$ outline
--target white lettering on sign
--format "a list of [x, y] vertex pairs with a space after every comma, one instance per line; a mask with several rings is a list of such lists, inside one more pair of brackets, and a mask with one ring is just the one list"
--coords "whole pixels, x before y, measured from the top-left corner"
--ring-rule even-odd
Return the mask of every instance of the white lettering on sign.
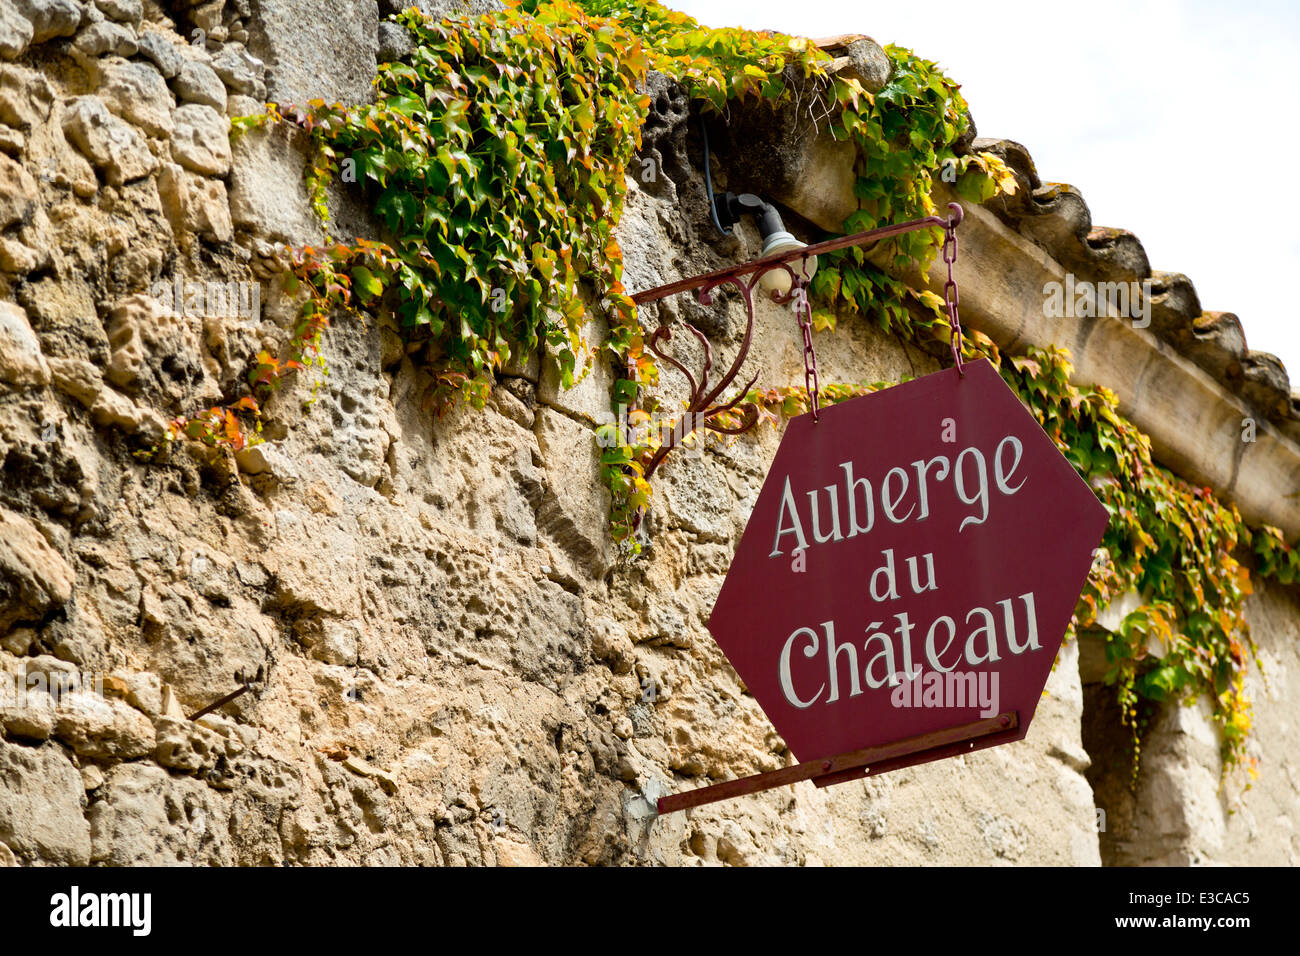
[[[852, 641], [837, 642], [834, 621], [820, 622], [819, 629], [799, 627], [786, 638], [779, 657], [779, 682], [786, 701], [802, 710], [819, 703], [830, 705], [842, 699], [916, 680], [926, 674], [950, 675], [963, 664], [970, 667], [1003, 660], [1003, 651], [1016, 656], [1041, 649], [1033, 591], [995, 603], [1002, 612], [1000, 616], [984, 606], [972, 608], [962, 617], [963, 627], [951, 615], [939, 615], [923, 630], [915, 626], [906, 612], [895, 613], [895, 625], [888, 630], [882, 621], [872, 621], [865, 629], [861, 657]], [[792, 664], [792, 654], [798, 648], [809, 662], [796, 669]], [[1023, 609], [1024, 641], [1018, 640], [1019, 616], [1016, 600]], [[913, 634], [924, 635], [915, 648]]]
[[[961, 450], [953, 460], [945, 455], [913, 461], [909, 467], [890, 467], [876, 484], [867, 477], [855, 474], [855, 462], [842, 462], [843, 482], [797, 494], [787, 475], [783, 487], [770, 558], [783, 555], [788, 544], [792, 552], [817, 544], [847, 540], [872, 532], [878, 512], [890, 524], [900, 525], [910, 521], [926, 521], [931, 515], [932, 493], [944, 486], [968, 509], [957, 530], [985, 523], [990, 516], [992, 490], [1006, 497], [1014, 496], [1024, 485], [1026, 479], [1014, 480], [1024, 451], [1021, 439], [1009, 434], [1000, 440], [989, 459], [981, 449], [972, 445]], [[875, 495], [879, 487], [879, 509]]]
[[[884, 689], [898, 694], [900, 685], [912, 687], [952, 686], [953, 680], [974, 679], [973, 669], [1040, 649], [1034, 594], [1030, 592], [969, 609], [963, 614], [936, 613], [923, 625], [910, 619], [907, 611], [894, 612], [892, 624], [872, 620], [860, 633], [860, 643], [842, 637], [859, 626], [842, 627], [838, 638], [835, 620], [797, 628], [786, 637], [777, 661], [779, 682], [785, 701], [800, 710], [828, 705]], [[870, 534], [875, 527], [927, 521], [941, 494], [963, 507], [934, 509], [954, 516], [956, 534], [987, 522], [998, 498], [1015, 496], [1027, 479], [1017, 474], [1025, 450], [1020, 438], [1006, 434], [988, 453], [973, 443], [951, 457], [942, 454], [864, 475], [853, 460], [839, 463], [842, 481], [816, 489], [795, 489], [788, 474], [784, 480], [770, 558], [779, 558], [788, 552], [803, 559], [809, 548]], [[939, 590], [933, 551], [915, 555], [898, 554], [889, 546], [862, 573], [862, 595], [877, 606]]]
[[[790, 659], [791, 651], [796, 640], [806, 634], [810, 641], [804, 649], [804, 657], [816, 657], [819, 640], [817, 633], [810, 628], [803, 627], [792, 633], [787, 639], [781, 651], [779, 665], [779, 677], [785, 698], [791, 705], [804, 710], [814, 704], [821, 695], [825, 687], [824, 682], [811, 699], [804, 701], [797, 695], [793, 687]], [[825, 626], [829, 628], [833, 627], [832, 622], [826, 622]]]

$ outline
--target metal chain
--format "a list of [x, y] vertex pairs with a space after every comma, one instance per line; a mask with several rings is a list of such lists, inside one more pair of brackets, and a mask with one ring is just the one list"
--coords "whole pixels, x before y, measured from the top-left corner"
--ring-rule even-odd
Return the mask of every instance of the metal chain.
[[943, 259], [947, 267], [947, 280], [944, 287], [944, 294], [949, 320], [951, 333], [950, 340], [955, 365], [960, 375], [964, 376], [963, 362], [961, 357], [962, 345], [962, 334], [958, 314], [959, 294], [957, 284], [953, 276], [953, 268], [958, 254], [958, 243], [956, 235], [957, 221], [950, 219], [945, 229], [945, 237], [942, 251]]
[[802, 334], [804, 347], [805, 383], [809, 398], [812, 417], [814, 422], [819, 422], [819, 385], [816, 356], [812, 340], [811, 308], [808, 298], [806, 285], [800, 280], [796, 285], [797, 312]]

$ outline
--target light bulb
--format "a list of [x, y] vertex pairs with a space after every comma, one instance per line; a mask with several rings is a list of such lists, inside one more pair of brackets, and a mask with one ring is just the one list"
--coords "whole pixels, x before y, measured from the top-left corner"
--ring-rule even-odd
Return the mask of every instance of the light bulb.
[[[791, 275], [785, 268], [778, 266], [769, 270], [760, 277], [759, 284], [766, 292], [780, 296], [790, 293], [792, 285]], [[806, 243], [801, 242], [788, 232], [778, 231], [767, 236], [759, 258], [806, 247]], [[817, 256], [811, 256], [806, 260], [791, 260], [785, 264], [797, 273], [801, 273], [805, 282], [811, 279], [817, 268]]]

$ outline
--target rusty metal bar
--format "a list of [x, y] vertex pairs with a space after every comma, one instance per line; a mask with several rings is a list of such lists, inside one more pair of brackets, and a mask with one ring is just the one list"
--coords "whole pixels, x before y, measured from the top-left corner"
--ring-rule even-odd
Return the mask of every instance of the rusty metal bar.
[[[811, 310], [807, 302], [807, 279], [793, 270], [791, 263], [828, 252], [877, 242], [882, 239], [925, 228], [939, 228], [945, 231], [944, 257], [949, 266], [949, 280], [944, 290], [953, 331], [952, 345], [955, 364], [961, 371], [960, 332], [956, 310], [956, 287], [951, 270], [956, 251], [955, 230], [964, 216], [961, 205], [949, 202], [949, 218], [932, 216], [832, 239], [659, 286], [632, 296], [634, 303], [641, 305], [692, 290], [702, 305], [711, 305], [711, 291], [725, 284], [732, 284], [743, 297], [748, 322], [741, 345], [731, 366], [715, 385], [709, 381], [714, 358], [708, 341], [702, 333], [686, 322], [686, 328], [701, 343], [706, 358], [698, 381], [684, 365], [658, 347], [661, 342], [671, 341], [672, 333], [666, 325], [653, 331], [646, 343], [650, 351], [685, 375], [691, 391], [685, 418], [679, 421], [666, 441], [640, 459], [641, 477], [648, 480], [671, 452], [694, 430], [705, 429], [736, 436], [752, 428], [759, 420], [759, 408], [743, 399], [757, 380], [757, 372], [729, 402], [712, 405], [737, 376], [750, 351], [755, 321], [754, 288], [765, 273], [782, 268], [791, 276], [791, 291], [785, 294], [771, 293], [772, 302], [787, 304], [798, 294], [801, 304], [799, 311], [804, 344], [805, 376], [813, 418], [817, 421], [819, 393], [811, 335]], [[743, 411], [740, 425], [722, 426], [712, 419], [739, 406]], [[639, 508], [632, 520], [633, 529], [638, 528], [645, 510]]]
[[245, 685], [231, 693], [217, 700], [191, 715], [188, 719], [194, 721], [214, 711], [237, 698], [249, 690], [249, 684]]
[[1006, 732], [1018, 728], [1018, 713], [1011, 712], [942, 730], [907, 738], [893, 743], [852, 751], [830, 758], [805, 762], [774, 771], [770, 771], [659, 798], [656, 811], [661, 815], [807, 780], [817, 782], [817, 778], [865, 770], [871, 765], [982, 737]]
[[737, 277], [766, 270], [775, 265], [876, 241], [924, 228], [934, 227], [945, 229], [960, 222], [963, 213], [959, 204], [951, 203], [951, 218], [932, 216], [827, 240], [819, 243], [762, 258], [737, 266], [731, 266], [650, 289], [632, 296], [633, 302], [639, 305], [658, 300], [674, 294], [695, 289], [726, 278]]

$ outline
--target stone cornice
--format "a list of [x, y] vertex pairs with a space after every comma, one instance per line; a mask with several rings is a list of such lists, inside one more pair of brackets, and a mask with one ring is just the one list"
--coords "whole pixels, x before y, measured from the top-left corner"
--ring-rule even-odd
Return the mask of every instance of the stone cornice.
[[[1135, 328], [1130, 320], [1108, 315], [1095, 318], [1049, 318], [1044, 314], [1044, 284], [1064, 281], [1067, 270], [1039, 246], [1006, 226], [988, 210], [965, 202], [966, 216], [959, 231], [961, 242], [958, 268], [961, 318], [991, 337], [999, 347], [1013, 353], [1029, 346], [1057, 345], [1071, 350], [1077, 384], [1105, 385], [1118, 395], [1122, 411], [1150, 437], [1155, 458], [1190, 481], [1206, 485], [1235, 503], [1248, 522], [1276, 525], [1293, 541], [1300, 530], [1300, 447], [1247, 403], [1214, 380], [1206, 371], [1148, 330]], [[928, 275], [932, 286], [943, 287], [943, 262], [936, 262]], [[1255, 442], [1243, 441], [1244, 421], [1255, 421]], [[938, 196], [941, 205], [953, 197]]]
[[[1286, 371], [1274, 356], [1247, 350], [1239, 322], [1229, 313], [1203, 313], [1190, 280], [1177, 273], [1152, 272], [1138, 238], [1122, 230], [1094, 228], [1081, 194], [1070, 186], [1041, 183], [1025, 148], [1008, 141], [980, 140], [974, 146], [1000, 154], [1013, 170], [1020, 186], [1012, 198], [997, 197], [983, 207], [963, 202], [967, 215], [960, 229], [960, 311], [963, 322], [982, 331], [1008, 352], [1053, 345], [1070, 349], [1078, 384], [1107, 386], [1118, 395], [1122, 411], [1150, 437], [1155, 459], [1188, 480], [1207, 487], [1234, 503], [1249, 522], [1278, 526], [1291, 541], [1300, 535], [1300, 400], [1290, 392]], [[768, 195], [814, 224], [833, 232], [858, 207], [852, 192], [854, 157], [823, 128], [779, 142], [782, 176], [743, 176], [766, 181]], [[1143, 307], [1150, 325], [1112, 314], [1102, 300], [1097, 318], [1050, 317], [1045, 306], [1047, 282], [1065, 283], [1068, 272], [1074, 281], [1144, 283]], [[772, 138], [779, 124], [756, 121], [742, 112], [732, 122]], [[941, 289], [943, 263], [936, 259], [929, 276], [930, 288]], [[940, 208], [957, 198], [939, 183], [934, 199]], [[923, 278], [915, 273], [905, 277], [918, 284]]]

